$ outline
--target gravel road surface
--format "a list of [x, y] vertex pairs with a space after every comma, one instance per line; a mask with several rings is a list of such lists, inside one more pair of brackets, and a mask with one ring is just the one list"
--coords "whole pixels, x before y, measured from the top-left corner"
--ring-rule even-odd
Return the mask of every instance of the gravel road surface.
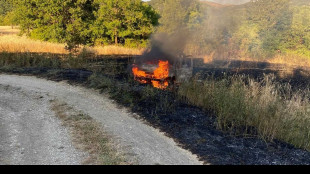
[[70, 85], [65, 82], [55, 82], [28, 76], [21, 76], [0, 74], [0, 164], [81, 164], [87, 154], [79, 151], [73, 147], [67, 130], [63, 127], [50, 108], [50, 101], [55, 99], [63, 101], [76, 110], [81, 110], [103, 125], [104, 129], [111, 135], [130, 159], [144, 165], [152, 165], [156, 164], [167, 165], [197, 165], [202, 164], [195, 155], [179, 147], [172, 139], [167, 137], [162, 133], [138, 120], [124, 108], [119, 108], [112, 100], [96, 91], [77, 86]]
[[33, 91], [24, 91], [20, 88], [17, 88], [0, 84], [0, 164], [9, 165], [55, 165], [59, 164], [70, 165], [79, 165], [83, 160], [83, 154], [75, 149], [72, 144], [68, 132], [56, 118], [52, 111], [50, 110], [48, 98], [46, 95], [41, 95]]

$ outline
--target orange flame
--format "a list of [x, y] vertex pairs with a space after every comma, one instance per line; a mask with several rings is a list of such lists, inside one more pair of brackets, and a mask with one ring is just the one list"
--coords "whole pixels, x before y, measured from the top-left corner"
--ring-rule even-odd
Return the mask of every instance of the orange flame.
[[169, 62], [167, 61], [159, 61], [159, 67], [154, 71], [153, 76], [156, 79], [164, 79], [168, 77], [169, 75]]
[[[159, 67], [156, 69], [155, 69], [153, 73], [148, 73], [139, 69], [138, 67], [133, 67], [132, 70], [135, 77], [135, 80], [139, 81], [141, 83], [147, 83], [147, 81], [143, 79], [157, 79], [155, 80], [151, 80], [152, 85], [156, 88], [163, 89], [167, 88], [169, 84], [167, 80], [166, 80], [169, 76], [169, 62], [167, 61], [159, 61]], [[142, 81], [141, 79], [142, 77]]]
[[[147, 75], [146, 72], [140, 70], [136, 67], [133, 67], [132, 70], [135, 77], [145, 77], [146, 79]], [[141, 83], [145, 83], [144, 84], [148, 82], [145, 80], [137, 80]]]
[[155, 88], [164, 89], [166, 89], [168, 87], [169, 83], [166, 81], [162, 83], [158, 81], [154, 81], [153, 79], [152, 84]]

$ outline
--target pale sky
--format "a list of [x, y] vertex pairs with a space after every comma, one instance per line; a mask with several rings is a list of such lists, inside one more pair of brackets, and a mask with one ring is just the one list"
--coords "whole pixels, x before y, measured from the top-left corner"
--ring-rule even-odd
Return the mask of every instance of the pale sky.
[[208, 1], [215, 2], [223, 4], [241, 4], [251, 1], [249, 0], [206, 0]]
[[[208, 1], [220, 3], [225, 4], [241, 4], [251, 1], [249, 0], [206, 0]], [[145, 1], [151, 1], [149, 0], [142, 0]]]

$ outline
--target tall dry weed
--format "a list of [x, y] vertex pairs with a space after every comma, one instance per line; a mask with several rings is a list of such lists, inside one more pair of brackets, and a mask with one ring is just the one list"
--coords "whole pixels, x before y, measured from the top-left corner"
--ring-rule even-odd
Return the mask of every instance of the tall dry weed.
[[221, 80], [217, 80], [211, 78], [201, 82], [195, 80], [182, 84], [179, 89], [178, 94], [187, 102], [191, 104], [205, 109], [206, 110], [213, 111], [217, 118], [217, 127], [223, 131], [232, 132], [237, 135], [250, 136], [258, 136], [266, 140], [271, 141], [275, 139], [281, 140], [294, 145], [298, 147], [310, 150], [310, 91], [292, 91], [290, 85], [277, 83], [272, 75], [266, 75], [262, 81], [257, 81], [245, 76], [239, 76], [227, 77]]

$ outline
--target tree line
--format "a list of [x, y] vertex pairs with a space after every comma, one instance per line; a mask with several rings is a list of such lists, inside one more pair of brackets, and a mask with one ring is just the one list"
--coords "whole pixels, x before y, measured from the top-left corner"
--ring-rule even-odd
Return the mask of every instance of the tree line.
[[101, 45], [118, 44], [130, 47], [146, 47], [153, 33], [166, 33], [172, 35], [181, 31], [186, 31], [179, 36], [186, 41], [185, 53], [191, 55], [213, 55], [220, 58], [225, 57], [271, 57], [279, 53], [292, 53], [310, 57], [310, 6], [308, 0], [252, 0], [248, 3], [236, 6], [213, 7], [203, 1], [197, 0], [153, 0], [146, 2], [139, 0], [22, 0], [0, 0], [0, 21], [19, 25], [23, 34], [26, 34], [32, 38], [48, 41], [66, 43], [69, 49], [73, 49], [78, 45]]
[[0, 15], [6, 15], [6, 18], [10, 18], [10, 22], [18, 24], [21, 30], [21, 34], [26, 34], [32, 38], [47, 41], [63, 43], [67, 44], [68, 49], [73, 49], [79, 45], [98, 45], [119, 44], [131, 47], [136, 47], [145, 46], [149, 37], [154, 31], [159, 19], [159, 14], [148, 4], [140, 0], [53, 0], [0, 0], [1, 4], [11, 5], [13, 10], [4, 12], [5, 7], [0, 6], [2, 10]]
[[202, 1], [196, 0], [151, 0], [150, 4], [157, 10], [161, 17], [157, 28], [157, 32], [174, 33], [178, 31], [186, 29], [188, 32], [180, 37], [188, 40], [184, 52], [189, 55], [211, 55], [215, 58], [255, 58], [259, 59], [272, 57], [278, 54], [287, 53], [302, 56], [310, 57], [310, 4], [309, 0], [252, 0], [245, 4], [241, 5], [216, 7]]
[[207, 10], [200, 25], [200, 29], [195, 32], [194, 43], [197, 48], [195, 52], [199, 55], [211, 55], [215, 58], [253, 58], [257, 59], [266, 58], [270, 58], [280, 54], [289, 55], [295, 55], [299, 57], [310, 57], [310, 4], [309, 0], [252, 0], [244, 5], [215, 7], [207, 3], [202, 3]]
[[19, 25], [21, 30], [21, 34], [26, 34], [32, 38], [41, 40], [54, 42], [67, 43], [68, 48], [72, 49], [79, 45], [100, 45], [119, 44], [131, 47], [146, 47], [152, 33], [157, 32], [172, 34], [179, 30], [186, 29], [193, 31], [197, 28], [203, 19], [203, 10], [199, 0], [152, 0], [148, 2], [144, 2], [141, 0], [22, 0], [0, 0], [0, 4], [4, 4], [11, 7], [10, 9], [0, 5], [0, 9], [8, 9], [4, 12], [0, 11], [0, 23], [3, 18], [2, 23], [13, 25]]
[[253, 0], [248, 4], [246, 6], [246, 10], [243, 17], [238, 19], [242, 19], [238, 27], [232, 35], [231, 40], [232, 49], [239, 50], [248, 56], [255, 57], [271, 57], [276, 54], [281, 53], [292, 53], [304, 56], [310, 57], [310, 3], [303, 0]]

